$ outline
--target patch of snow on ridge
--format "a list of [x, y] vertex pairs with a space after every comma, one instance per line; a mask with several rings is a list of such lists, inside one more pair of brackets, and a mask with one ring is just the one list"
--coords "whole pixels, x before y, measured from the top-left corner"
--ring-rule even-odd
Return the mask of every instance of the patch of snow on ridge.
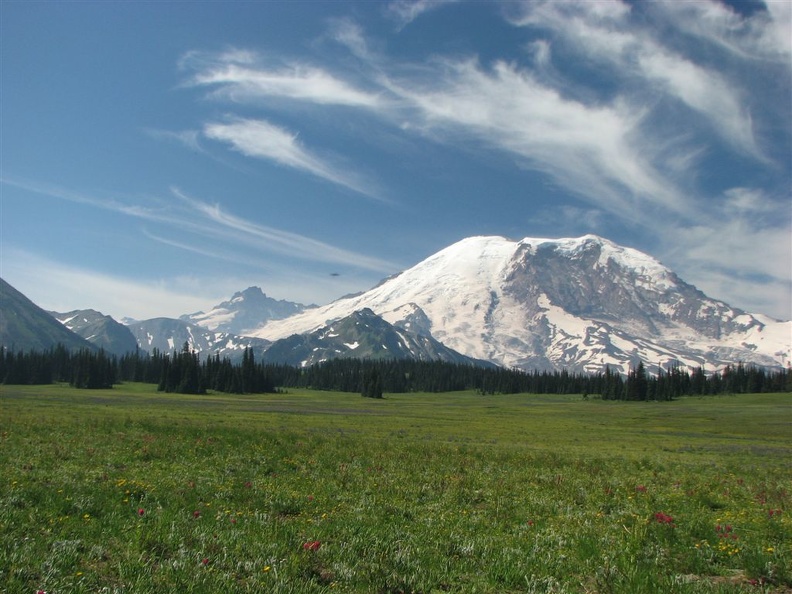
[[544, 316], [553, 328], [557, 330], [563, 328], [565, 334], [583, 340], [587, 335], [587, 330], [591, 324], [586, 320], [579, 318], [552, 304], [546, 294], [542, 293], [538, 298], [537, 303], [542, 309], [546, 310]]
[[360, 345], [361, 344], [357, 341], [356, 341], [352, 343], [343, 343], [345, 346], [351, 350], [353, 350], [357, 349]]

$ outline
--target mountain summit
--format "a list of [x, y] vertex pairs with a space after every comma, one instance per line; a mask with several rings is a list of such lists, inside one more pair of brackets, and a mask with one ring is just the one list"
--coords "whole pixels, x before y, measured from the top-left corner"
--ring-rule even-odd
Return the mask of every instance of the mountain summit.
[[608, 366], [625, 373], [641, 359], [649, 369], [675, 364], [714, 370], [739, 361], [770, 367], [787, 366], [792, 354], [792, 322], [779, 322], [762, 315], [746, 313], [705, 295], [650, 256], [591, 234], [578, 238], [552, 239], [530, 238], [514, 241], [501, 237], [472, 237], [451, 245], [413, 267], [362, 294], [338, 300], [326, 306], [307, 310], [285, 319], [266, 321], [250, 334], [271, 340], [312, 332], [366, 307], [396, 326], [422, 325], [422, 330], [446, 346], [467, 356], [514, 368], [593, 372]]
[[235, 293], [232, 298], [217, 305], [208, 312], [200, 312], [180, 316], [181, 320], [212, 330], [241, 335], [269, 320], [276, 320], [285, 318], [304, 311], [307, 307], [302, 304], [270, 298], [258, 287], [249, 287], [243, 291]]

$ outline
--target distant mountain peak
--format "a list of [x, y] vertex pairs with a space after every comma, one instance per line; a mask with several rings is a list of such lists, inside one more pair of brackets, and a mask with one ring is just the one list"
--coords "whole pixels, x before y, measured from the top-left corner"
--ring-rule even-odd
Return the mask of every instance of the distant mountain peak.
[[66, 327], [84, 338], [96, 346], [116, 355], [122, 355], [135, 351], [137, 347], [137, 341], [127, 326], [118, 322], [111, 317], [92, 309], [86, 309], [62, 313], [52, 312], [52, 315]]
[[182, 315], [179, 319], [210, 329], [240, 335], [244, 335], [270, 320], [283, 319], [307, 309], [304, 305], [284, 300], [277, 300], [267, 296], [260, 287], [252, 286], [244, 290], [237, 292], [228, 300], [217, 305], [207, 312], [197, 312], [193, 314]]
[[740, 361], [765, 366], [787, 366], [792, 355], [792, 322], [776, 322], [764, 316], [748, 314], [703, 294], [653, 257], [595, 235], [572, 238], [524, 238], [517, 241], [498, 236], [478, 236], [462, 239], [366, 292], [281, 320], [270, 320], [255, 335], [274, 340], [291, 334], [312, 332], [328, 322], [367, 308], [397, 327], [418, 327], [451, 349], [473, 358], [524, 369], [568, 369], [576, 371], [598, 371], [607, 365], [625, 372], [641, 359], [649, 370], [671, 364], [715, 370]]

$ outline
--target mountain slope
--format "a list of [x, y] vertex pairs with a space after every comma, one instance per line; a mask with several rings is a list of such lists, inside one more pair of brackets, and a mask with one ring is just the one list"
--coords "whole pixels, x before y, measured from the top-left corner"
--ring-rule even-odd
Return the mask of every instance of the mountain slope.
[[105, 350], [106, 352], [121, 356], [127, 353], [134, 352], [137, 347], [137, 342], [134, 336], [128, 328], [111, 318], [91, 309], [77, 310], [65, 313], [50, 312], [55, 318], [71, 331], [81, 336], [96, 346]]
[[258, 287], [250, 287], [245, 290], [234, 294], [230, 300], [221, 303], [207, 312], [200, 312], [180, 316], [181, 320], [212, 330], [234, 334], [242, 335], [266, 321], [282, 319], [296, 314], [307, 309], [304, 305], [283, 300], [276, 300], [269, 297]]
[[363, 309], [318, 330], [306, 334], [294, 335], [277, 341], [263, 354], [263, 361], [298, 366], [307, 366], [327, 360], [341, 358], [434, 360], [470, 364], [484, 364], [455, 352], [428, 336], [416, 334], [404, 328], [394, 327], [369, 309]]
[[577, 371], [600, 371], [607, 364], [623, 372], [642, 359], [650, 370], [673, 363], [715, 369], [740, 361], [771, 367], [786, 365], [792, 354], [792, 322], [779, 322], [760, 315], [751, 315], [710, 298], [646, 254], [591, 235], [579, 238], [507, 240], [501, 237], [473, 237], [458, 242], [365, 293], [301, 313], [284, 320], [266, 322], [251, 335], [272, 340], [317, 329], [367, 307], [394, 325], [419, 323], [444, 345], [469, 357], [524, 369], [567, 369]]
[[209, 330], [203, 327], [180, 320], [168, 318], [155, 318], [153, 319], [134, 322], [128, 326], [141, 349], [151, 353], [155, 348], [163, 353], [169, 353], [175, 351], [180, 351], [185, 343], [193, 350], [203, 355], [214, 355], [219, 354], [221, 358], [228, 358], [235, 362], [242, 359], [245, 348], [250, 347], [257, 359], [270, 346], [270, 341], [258, 338], [237, 336], [229, 333]]
[[43, 351], [60, 344], [70, 350], [86, 349], [95, 350], [93, 345], [64, 326], [43, 309], [39, 307], [5, 281], [0, 278], [0, 346], [16, 351]]

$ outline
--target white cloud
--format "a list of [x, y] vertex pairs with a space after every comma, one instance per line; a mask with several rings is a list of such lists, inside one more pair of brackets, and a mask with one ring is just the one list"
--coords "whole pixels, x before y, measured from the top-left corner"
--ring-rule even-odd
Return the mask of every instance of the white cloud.
[[787, 205], [786, 213], [780, 212], [777, 204], [768, 198], [762, 190], [754, 188], [736, 187], [727, 190], [724, 194], [724, 210], [726, 214], [734, 216], [759, 216], [770, 213], [773, 213], [779, 217], [774, 220], [783, 220], [784, 213], [789, 217], [790, 213]]
[[200, 131], [196, 130], [170, 131], [166, 130], [147, 129], [145, 133], [154, 138], [177, 143], [195, 152], [203, 153], [204, 151], [199, 142], [200, 135]]
[[485, 71], [473, 60], [459, 63], [446, 62], [444, 70], [438, 69], [421, 88], [413, 81], [391, 82], [391, 90], [410, 104], [425, 129], [446, 133], [449, 138], [466, 135], [476, 138], [490, 146], [507, 151], [530, 162], [531, 166], [549, 172], [559, 184], [629, 218], [637, 200], [660, 204], [672, 210], [681, 211], [684, 206], [677, 193], [642, 156], [647, 152], [640, 145], [650, 141], [641, 136], [640, 126], [644, 114], [619, 101], [611, 106], [589, 105], [564, 97], [555, 89], [543, 85], [528, 72], [503, 62], [496, 63], [491, 71]]
[[[663, 239], [667, 246], [663, 259], [687, 281], [695, 284], [711, 297], [721, 299], [734, 306], [783, 319], [792, 319], [792, 227], [788, 205], [783, 209], [767, 201], [760, 191], [742, 188], [736, 188], [727, 192], [721, 209], [704, 218], [684, 224], [663, 226]], [[775, 211], [777, 215], [772, 226], [762, 222], [766, 215]]]
[[330, 36], [338, 43], [348, 48], [357, 57], [368, 60], [372, 59], [372, 55], [362, 29], [358, 24], [349, 19], [335, 19], [330, 22]]
[[350, 266], [378, 272], [389, 272], [400, 269], [395, 263], [370, 256], [349, 251], [306, 236], [262, 225], [245, 220], [222, 210], [219, 204], [210, 204], [190, 196], [177, 188], [172, 188], [172, 193], [193, 210], [216, 225], [206, 230], [226, 240], [246, 243], [264, 251], [274, 252], [304, 260]]
[[765, 3], [765, 10], [757, 10], [750, 16], [741, 16], [725, 3], [712, 1], [682, 2], [675, 0], [658, 0], [650, 4], [653, 13], [670, 21], [674, 27], [690, 35], [722, 48], [736, 56], [752, 60], [772, 60], [788, 62], [792, 56], [792, 5], [788, 0], [770, 0]]
[[190, 83], [195, 86], [216, 86], [215, 96], [242, 103], [246, 103], [272, 97], [295, 99], [320, 104], [372, 108], [377, 108], [381, 103], [381, 99], [377, 94], [360, 90], [320, 68], [303, 64], [292, 64], [276, 69], [269, 69], [253, 63], [257, 56], [251, 52], [244, 52], [245, 62], [240, 64], [235, 54], [222, 54], [218, 56], [193, 54], [185, 63], [190, 64], [196, 71]]
[[298, 140], [297, 135], [263, 120], [244, 119], [236, 118], [227, 123], [210, 123], [205, 125], [203, 132], [206, 137], [228, 143], [236, 150], [246, 156], [270, 160], [282, 165], [304, 171], [369, 197], [381, 200], [374, 188], [360, 179], [357, 175], [347, 172], [319, 158], [304, 148]]
[[454, 3], [461, 0], [396, 0], [389, 3], [386, 9], [386, 13], [395, 19], [400, 29], [413, 21], [421, 15], [425, 13], [439, 8], [445, 5]]
[[[138, 219], [167, 226], [174, 233], [185, 233], [198, 237], [204, 242], [208, 236], [220, 241], [230, 252], [241, 244], [254, 248], [261, 253], [274, 253], [311, 262], [320, 262], [359, 268], [370, 271], [389, 274], [400, 268], [398, 264], [368, 255], [354, 252], [299, 234], [250, 222], [223, 211], [219, 204], [212, 205], [192, 197], [177, 188], [172, 188], [172, 194], [179, 201], [156, 200], [156, 205], [125, 204], [111, 199], [103, 199], [65, 189], [55, 185], [39, 182], [14, 180], [4, 177], [0, 182], [31, 192], [119, 213]], [[160, 236], [143, 229], [143, 234], [156, 241], [169, 244], [180, 249], [202, 253], [205, 248], [172, 238], [164, 240]], [[217, 246], [213, 250], [217, 256], [224, 248]], [[2, 262], [5, 267], [7, 258], [3, 255]]]
[[159, 209], [139, 204], [129, 204], [112, 197], [98, 197], [90, 194], [78, 192], [50, 183], [3, 176], [0, 180], [0, 184], [6, 184], [29, 192], [82, 204], [108, 211], [116, 212], [137, 218], [153, 221], [164, 221], [168, 220]]
[[[608, 68], [606, 77], [618, 79], [631, 79], [633, 84], [644, 85], [633, 89], [632, 93], [645, 102], [659, 92], [679, 101], [698, 114], [710, 121], [712, 131], [721, 135], [737, 149], [761, 159], [761, 153], [756, 144], [750, 112], [744, 102], [739, 86], [712, 69], [696, 63], [673, 47], [666, 46], [662, 38], [651, 28], [639, 25], [630, 18], [632, 12], [628, 5], [618, 1], [608, 2], [592, 2], [577, 0], [546, 0], [521, 3], [521, 13], [511, 19], [514, 24], [549, 30], [571, 48], [586, 59], [599, 61]], [[696, 6], [698, 12], [708, 6], [707, 2], [673, 2], [679, 6]]]

